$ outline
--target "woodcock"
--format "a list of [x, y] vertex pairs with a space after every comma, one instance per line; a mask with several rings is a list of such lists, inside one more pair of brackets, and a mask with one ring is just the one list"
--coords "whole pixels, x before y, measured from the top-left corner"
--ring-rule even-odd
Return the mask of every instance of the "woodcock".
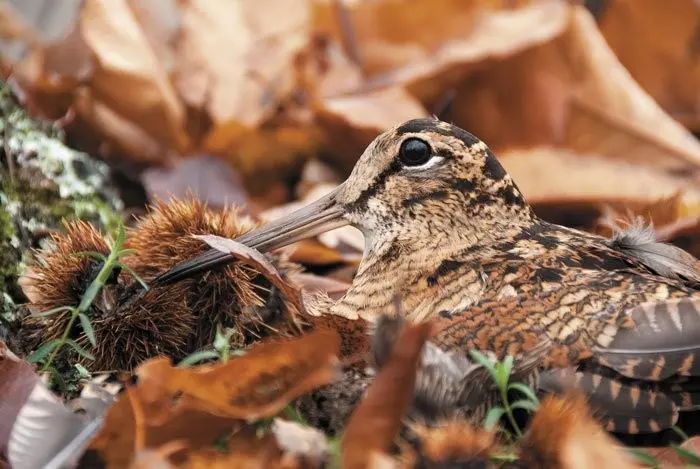
[[[361, 230], [365, 238], [365, 252], [351, 287], [343, 298], [330, 306], [330, 312], [350, 318], [362, 317], [373, 322], [394, 310], [393, 300], [398, 297], [406, 321], [435, 320], [438, 327], [425, 354], [423, 384], [417, 387], [418, 400], [438, 411], [477, 405], [467, 352], [472, 348], [491, 353], [497, 358], [514, 355], [516, 371], [543, 390], [556, 392], [572, 382], [587, 394], [592, 404], [600, 409], [608, 429], [628, 433], [649, 433], [671, 427], [678, 419], [678, 412], [698, 407], [697, 381], [692, 379], [700, 375], [700, 268], [697, 259], [681, 249], [654, 240], [652, 231], [637, 226], [608, 238], [552, 224], [537, 217], [519, 189], [484, 142], [460, 128], [436, 119], [415, 119], [383, 132], [365, 150], [347, 180], [322, 198], [289, 215], [243, 235], [237, 241], [264, 252], [349, 224]], [[159, 283], [169, 283], [233, 261], [229, 254], [214, 249], [176, 266], [158, 279]]]

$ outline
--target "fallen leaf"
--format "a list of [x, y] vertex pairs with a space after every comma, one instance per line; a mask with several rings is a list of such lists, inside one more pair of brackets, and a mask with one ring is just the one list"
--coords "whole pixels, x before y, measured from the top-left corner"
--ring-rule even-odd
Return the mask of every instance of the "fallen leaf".
[[[211, 128], [205, 137], [205, 150], [227, 149], [249, 131], [258, 127], [276, 108], [282, 96], [289, 95], [296, 84], [293, 64], [296, 54], [307, 45], [308, 35], [309, 10], [306, 2], [293, 4], [277, 0], [231, 2], [224, 0], [192, 0], [185, 3], [182, 12], [182, 25], [175, 52], [174, 82], [183, 101], [192, 108], [204, 110], [211, 122]], [[226, 55], [222, 58], [222, 49]]]
[[667, 115], [633, 79], [616, 58], [598, 30], [590, 13], [583, 6], [569, 6], [565, 27], [548, 42], [511, 57], [489, 63], [464, 79], [458, 88], [452, 105], [454, 122], [483, 139], [499, 155], [510, 149], [537, 146], [553, 146], [570, 150], [575, 153], [651, 167], [658, 173], [664, 172], [667, 179], [673, 177], [682, 183], [695, 180], [700, 168], [700, 143], [680, 125]]
[[698, 57], [698, 28], [700, 24], [700, 8], [697, 2], [692, 0], [679, 0], [663, 5], [653, 0], [632, 1], [628, 0], [610, 0], [607, 4], [599, 21], [601, 32], [620, 61], [635, 79], [670, 115], [695, 131], [700, 130], [700, 103], [696, 92], [700, 84], [700, 61]]
[[[256, 271], [262, 274], [266, 278], [285, 295], [287, 301], [294, 305], [299, 313], [304, 311], [303, 303], [299, 291], [283, 279], [272, 263], [267, 260], [263, 254], [234, 240], [214, 235], [194, 235], [192, 236], [203, 241], [213, 248], [222, 252], [230, 254], [242, 263], [251, 267]], [[289, 312], [290, 320], [293, 313]]]
[[174, 394], [179, 393], [197, 400], [199, 406], [214, 415], [250, 420], [275, 415], [291, 400], [316, 387], [327, 383], [334, 378], [340, 343], [340, 338], [337, 332], [329, 330], [319, 330], [294, 339], [264, 342], [254, 347], [243, 356], [232, 359], [224, 364], [194, 368], [173, 368], [167, 358], [152, 360], [139, 367], [136, 374], [147, 383], [157, 383]]
[[404, 1], [338, 2], [331, 0], [321, 0], [314, 3], [314, 23], [316, 31], [330, 35], [343, 42], [348, 55], [356, 55], [356, 59], [365, 73], [370, 76], [409, 64], [419, 63], [426, 60], [447, 43], [459, 38], [468, 37], [482, 13], [488, 11], [491, 2], [487, 0], [473, 1], [466, 3], [459, 0], [415, 0], [409, 3]]
[[379, 133], [396, 124], [410, 119], [430, 116], [420, 102], [399, 86], [365, 93], [326, 98], [314, 104], [314, 111], [317, 122], [325, 137], [324, 144], [332, 158], [332, 162], [346, 173], [350, 171], [367, 146]]
[[141, 179], [150, 199], [166, 199], [172, 196], [179, 198], [192, 195], [211, 206], [220, 207], [231, 205], [246, 207], [248, 201], [242, 179], [235, 169], [219, 158], [206, 155], [201, 155], [174, 162], [173, 167], [164, 168], [160, 167], [149, 168], [141, 174]]
[[342, 444], [342, 467], [350, 469], [370, 467], [371, 458], [376, 454], [388, 453], [393, 442], [400, 428], [401, 418], [408, 409], [412, 401], [417, 369], [423, 347], [431, 332], [432, 325], [429, 321], [405, 326], [391, 353], [390, 358], [378, 374], [360, 405], [355, 409], [345, 429]]
[[[656, 448], [640, 448], [657, 459], [663, 469], [682, 468], [689, 467], [688, 462], [681, 457], [676, 450], [671, 447], [660, 447]], [[690, 451], [697, 455], [700, 454], [700, 436], [694, 436], [679, 445], [682, 449]]]
[[104, 104], [114, 112], [136, 125], [160, 142], [165, 142], [172, 148], [183, 150], [187, 147], [188, 141], [184, 125], [184, 109], [170, 81], [164, 65], [157, 58], [126, 0], [112, 0], [104, 1], [88, 0], [83, 3], [80, 13], [79, 25], [82, 36], [95, 58], [97, 64], [89, 85], [95, 100]]
[[63, 403], [61, 399], [50, 391], [42, 382], [37, 380], [26, 402], [22, 407], [18, 414], [10, 435], [7, 447], [8, 460], [13, 468], [20, 469], [31, 469], [44, 466], [68, 443], [80, 432], [87, 423], [85, 417], [73, 412]]
[[311, 294], [319, 292], [323, 292], [333, 299], [337, 299], [344, 295], [350, 287], [350, 283], [334, 279], [331, 277], [321, 276], [308, 273], [300, 273], [295, 276], [295, 280], [301, 285], [304, 291]]
[[25, 361], [20, 359], [12, 353], [4, 342], [0, 341], [0, 388], [0, 454], [6, 454], [8, 442], [17, 416], [29, 397], [38, 380], [32, 365]]

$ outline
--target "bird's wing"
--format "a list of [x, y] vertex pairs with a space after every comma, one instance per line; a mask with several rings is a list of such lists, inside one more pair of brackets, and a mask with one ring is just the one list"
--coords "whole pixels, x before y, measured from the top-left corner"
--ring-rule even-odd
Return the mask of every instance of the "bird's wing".
[[676, 374], [683, 376], [700, 376], [700, 298], [686, 297], [643, 303], [624, 311], [620, 319], [628, 324], [602, 332], [607, 337], [599, 337], [597, 343], [592, 349], [595, 359], [602, 364], [629, 378], [653, 381], [660, 381]]
[[643, 386], [639, 383], [625, 382], [612, 376], [607, 376], [595, 369], [582, 371], [572, 367], [547, 370], [541, 372], [539, 382], [540, 389], [554, 393], [565, 393], [569, 388], [574, 388], [585, 393], [590, 406], [597, 411], [602, 422], [609, 431], [633, 434], [644, 433], [655, 433], [674, 426], [678, 419], [679, 408], [668, 395], [657, 389]]

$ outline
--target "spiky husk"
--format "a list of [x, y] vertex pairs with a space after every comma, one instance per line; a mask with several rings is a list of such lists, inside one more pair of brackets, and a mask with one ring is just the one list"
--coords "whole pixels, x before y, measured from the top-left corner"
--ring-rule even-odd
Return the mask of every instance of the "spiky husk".
[[[154, 278], [176, 264], [206, 251], [209, 246], [192, 236], [209, 234], [230, 238], [235, 238], [255, 227], [256, 223], [235, 207], [226, 207], [220, 210], [213, 210], [205, 203], [191, 196], [181, 200], [172, 197], [167, 203], [159, 199], [149, 209], [149, 213], [138, 221], [135, 227], [130, 229], [127, 246], [137, 250], [137, 254], [131, 256], [124, 261], [148, 281]], [[279, 323], [281, 306], [280, 296], [263, 276], [244, 265], [234, 263], [226, 267], [212, 270], [201, 277], [179, 282], [186, 287], [186, 302], [197, 318], [194, 348], [199, 348], [211, 343], [214, 338], [217, 326], [235, 328], [239, 333], [234, 336], [234, 346], [245, 346], [248, 338], [259, 337], [278, 327], [285, 327]], [[298, 267], [279, 256], [269, 255], [270, 260], [286, 277], [298, 271]]]
[[[63, 306], [72, 307], [79, 305], [84, 292], [100, 270], [102, 264], [99, 260], [77, 253], [86, 252], [96, 252], [107, 256], [110, 251], [109, 245], [101, 233], [90, 224], [82, 221], [64, 221], [65, 233], [51, 235], [51, 247], [37, 251], [37, 261], [31, 268], [31, 272], [24, 277], [24, 289], [30, 292], [30, 308], [33, 313], [25, 317], [23, 325], [23, 335], [28, 342], [42, 342], [60, 337], [66, 328], [70, 316], [69, 312], [61, 312], [42, 318], [35, 314]], [[95, 302], [88, 315], [101, 314], [99, 302]]]
[[[184, 300], [186, 288], [176, 285], [140, 293], [130, 276], [122, 274], [114, 277], [109, 285], [105, 285], [86, 313], [94, 330], [97, 346], [93, 348], [77, 320], [68, 336], [94, 355], [94, 361], [80, 356], [70, 357], [82, 363], [90, 370], [130, 370], [144, 360], [157, 355], [165, 354], [177, 359], [190, 352], [188, 346], [193, 340], [195, 319]], [[38, 251], [36, 264], [24, 281], [25, 288], [31, 292], [29, 308], [36, 313], [62, 306], [78, 306], [83, 295], [102, 267], [102, 261], [76, 253], [91, 251], [107, 256], [111, 250], [105, 238], [90, 224], [80, 221], [64, 222], [65, 233], [52, 235], [52, 248]], [[42, 343], [62, 336], [70, 318], [70, 312], [59, 312], [44, 318], [32, 313], [24, 319], [22, 335], [26, 347], [33, 350]]]
[[415, 435], [414, 445], [404, 444], [401, 452], [403, 467], [432, 467], [436, 468], [461, 467], [480, 467], [485, 468], [496, 467], [491, 463], [490, 458], [499, 452], [499, 447], [494, 433], [475, 427], [464, 421], [451, 421], [435, 427], [414, 426], [412, 430]]
[[[95, 334], [97, 345], [93, 352], [95, 360], [82, 360], [93, 371], [130, 370], [136, 367], [145, 359], [161, 355], [166, 355], [176, 360], [182, 359], [189, 353], [193, 352], [191, 345], [195, 332], [195, 318], [185, 301], [184, 285], [172, 285], [149, 290], [135, 297], [130, 293], [122, 294], [122, 301], [113, 313], [94, 318], [92, 322]], [[81, 345], [89, 349], [89, 341], [83, 335], [77, 342]]]
[[639, 467], [632, 458], [603, 428], [593, 417], [583, 395], [573, 392], [563, 396], [550, 395], [546, 396], [532, 419], [525, 436], [520, 442], [520, 458], [523, 466], [529, 468], [553, 469], [557, 468], [578, 469], [593, 467], [601, 469], [629, 469]]

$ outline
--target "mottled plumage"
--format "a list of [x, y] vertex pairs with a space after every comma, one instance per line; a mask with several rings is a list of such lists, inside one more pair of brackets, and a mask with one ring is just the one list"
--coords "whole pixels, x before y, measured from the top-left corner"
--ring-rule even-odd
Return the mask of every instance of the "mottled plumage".
[[[419, 378], [417, 400], [436, 408], [472, 403], [481, 388], [484, 400], [489, 401], [489, 384], [471, 373], [478, 369], [466, 357], [472, 347], [501, 358], [510, 353], [530, 371], [527, 381], [540, 382], [552, 388], [578, 385], [594, 397], [610, 429], [633, 433], [667, 428], [696, 396], [687, 395], [685, 378], [700, 375], [700, 270], [696, 259], [676, 247], [655, 242], [650, 232], [638, 229], [616, 234], [610, 239], [541, 221], [486, 144], [462, 129], [437, 120], [419, 119], [400, 124], [379, 136], [364, 152], [348, 179], [330, 194], [297, 212], [240, 237], [239, 242], [266, 251], [351, 223], [365, 234], [365, 253], [349, 292], [327, 310], [314, 311], [373, 321], [394, 311], [393, 301], [398, 295], [406, 320], [435, 320], [437, 328], [424, 357], [423, 387]], [[176, 267], [158, 280], [168, 282], [232, 261], [226, 253], [212, 251]], [[567, 381], [562, 381], [562, 370], [569, 371]]]

